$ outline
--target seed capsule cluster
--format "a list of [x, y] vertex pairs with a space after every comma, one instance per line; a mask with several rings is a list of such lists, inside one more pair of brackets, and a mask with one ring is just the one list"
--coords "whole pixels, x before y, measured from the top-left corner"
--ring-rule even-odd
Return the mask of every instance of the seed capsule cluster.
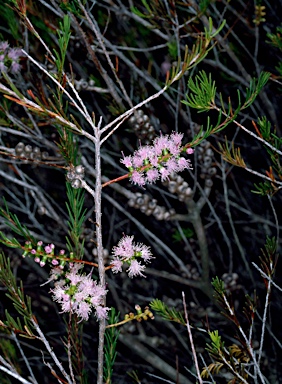
[[40, 148], [38, 147], [33, 147], [29, 144], [25, 145], [24, 143], [20, 142], [16, 145], [15, 150], [15, 154], [20, 157], [23, 158], [30, 159], [34, 161], [39, 161], [48, 159], [49, 155], [49, 153], [45, 151], [41, 152]]
[[81, 181], [84, 177], [85, 173], [85, 169], [82, 165], [78, 165], [75, 167], [71, 167], [68, 172], [66, 178], [67, 176], [67, 180], [71, 183], [71, 186], [75, 189], [77, 189], [81, 187]]
[[187, 272], [185, 271], [186, 272], [184, 276], [185, 277], [186, 277], [193, 280], [198, 280], [200, 279], [200, 275], [198, 269], [194, 266], [190, 264], [187, 264], [186, 267], [187, 268]]
[[213, 166], [213, 161], [214, 153], [212, 149], [211, 148], [211, 144], [207, 140], [203, 140], [196, 148], [196, 150], [197, 158], [201, 168], [200, 173], [200, 178], [205, 180], [205, 186], [210, 188], [211, 186], [212, 188], [213, 183], [211, 179], [216, 173], [217, 172], [216, 167]]
[[74, 80], [74, 84], [75, 88], [78, 92], [82, 90], [86, 90], [89, 91], [93, 90], [93, 89], [95, 85], [95, 81], [93, 79], [87, 80], [82, 78], [79, 80]]
[[132, 128], [137, 136], [143, 143], [147, 144], [151, 143], [156, 136], [155, 128], [151, 124], [149, 116], [145, 114], [142, 110], [139, 110], [135, 112], [135, 113], [128, 121], [129, 124]]
[[140, 211], [148, 216], [153, 215], [156, 219], [160, 221], [163, 220], [168, 220], [175, 214], [175, 210], [173, 209], [168, 210], [164, 207], [157, 204], [157, 200], [155, 199], [151, 199], [148, 195], [137, 192], [130, 199], [128, 203], [130, 207], [134, 207], [135, 209], [139, 209]]
[[239, 275], [236, 273], [224, 273], [221, 278], [224, 283], [225, 290], [228, 292], [234, 291], [234, 290], [238, 289], [239, 285], [238, 284]]
[[179, 201], [184, 202], [192, 198], [193, 198], [193, 192], [188, 183], [179, 175], [175, 173], [174, 172], [171, 176], [170, 174], [170, 179], [163, 182], [163, 185], [167, 187], [170, 193], [177, 194], [178, 196]]

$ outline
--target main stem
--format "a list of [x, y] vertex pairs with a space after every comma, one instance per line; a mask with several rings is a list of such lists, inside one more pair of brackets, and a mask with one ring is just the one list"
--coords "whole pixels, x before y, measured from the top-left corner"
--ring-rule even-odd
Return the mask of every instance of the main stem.
[[[98, 258], [98, 264], [99, 280], [101, 285], [105, 287], [105, 274], [103, 254], [102, 233], [102, 224], [101, 219], [102, 215], [101, 208], [101, 195], [102, 191], [101, 176], [101, 168], [100, 145], [100, 131], [99, 126], [95, 128], [95, 164], [96, 174], [95, 193], [94, 197], [95, 209], [96, 233], [97, 250]], [[104, 352], [104, 338], [106, 326], [106, 322], [103, 318], [99, 323], [99, 334], [98, 357], [98, 365], [97, 380], [97, 384], [103, 384], [103, 374]]]

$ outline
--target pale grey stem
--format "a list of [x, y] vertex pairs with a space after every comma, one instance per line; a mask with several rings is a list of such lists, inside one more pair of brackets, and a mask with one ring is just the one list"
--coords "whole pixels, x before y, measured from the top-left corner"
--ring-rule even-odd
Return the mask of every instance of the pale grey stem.
[[58, 359], [52, 348], [49, 343], [45, 337], [44, 333], [41, 330], [38, 324], [32, 316], [30, 319], [30, 320], [32, 323], [41, 340], [45, 346], [48, 352], [52, 358], [54, 362], [59, 369], [64, 378], [66, 379], [68, 384], [75, 384], [67, 373], [63, 367], [61, 363]]
[[[82, 106], [82, 110], [75, 100], [65, 88], [43, 67], [35, 60], [24, 50], [22, 48], [22, 52], [43, 72], [55, 83], [70, 100], [85, 119], [90, 125], [92, 127], [94, 126], [93, 121], [86, 108], [82, 102], [80, 98], [79, 99]], [[77, 98], [78, 94], [76, 91], [76, 96]], [[70, 82], [69, 86], [72, 83]], [[91, 140], [94, 141], [94, 138]]]
[[38, 383], [34, 375], [31, 367], [28, 360], [25, 355], [17, 338], [14, 332], [11, 333], [11, 338], [16, 344], [25, 363], [30, 375], [32, 379], [33, 384], [37, 384]]
[[[67, 126], [79, 134], [83, 135], [93, 142], [95, 138], [87, 132], [82, 129], [80, 129], [74, 124], [60, 116], [49, 110], [45, 108], [44, 112], [55, 119], [56, 120], [63, 124]], [[33, 102], [25, 97], [24, 96], [20, 97], [14, 92], [10, 89], [0, 83], [0, 90], [1, 90], [6, 94], [13, 96], [19, 100], [22, 100], [28, 106], [29, 106], [39, 112], [42, 112], [42, 108], [37, 104]], [[91, 123], [92, 128], [93, 127], [93, 123]]]
[[81, 1], [79, 1], [80, 6], [84, 13], [85, 17], [86, 17], [91, 28], [95, 34], [105, 56], [114, 76], [116, 81], [124, 95], [128, 104], [132, 109], [133, 105], [133, 104], [122, 82], [118, 76], [117, 77], [117, 72], [115, 68], [114, 67], [109, 54], [101, 37], [101, 32], [100, 34], [99, 28], [96, 22], [86, 10], [84, 6], [81, 3]]
[[[101, 142], [100, 140], [101, 134], [100, 130], [101, 120], [97, 128], [96, 126], [95, 133], [95, 171], [96, 175], [95, 186], [94, 202], [95, 206], [96, 236], [97, 250], [98, 264], [98, 268], [100, 284], [105, 288], [106, 282], [104, 263], [103, 248], [102, 239], [102, 214], [101, 197], [102, 193], [101, 170]], [[106, 323], [105, 319], [101, 319], [99, 322], [99, 334], [98, 357], [98, 365], [97, 380], [97, 384], [103, 384], [103, 376], [104, 354], [104, 339], [105, 335]], [[106, 299], [104, 299], [104, 305], [106, 305]]]
[[[261, 380], [262, 383], [265, 384], [265, 380], [262, 373], [257, 360], [252, 346], [248, 338], [239, 323], [237, 326], [247, 345], [253, 361], [254, 365], [254, 367]], [[235, 314], [228, 301], [225, 295], [226, 294], [223, 294], [223, 298], [226, 306], [231, 316], [235, 316]]]
[[[263, 351], [263, 347], [265, 334], [266, 325], [268, 306], [269, 308], [269, 302], [271, 290], [271, 280], [269, 280], [267, 288], [267, 291], [266, 296], [264, 309], [262, 321], [262, 325], [261, 334], [259, 350], [258, 357], [258, 366], [260, 363]], [[271, 270], [273, 266], [271, 262]]]
[[282, 288], [275, 283], [268, 275], [263, 272], [261, 268], [260, 268], [253, 262], [252, 261], [252, 265], [261, 273], [262, 277], [270, 282], [271, 282], [272, 285], [280, 291], [282, 292]]
[[187, 331], [188, 333], [191, 346], [195, 367], [197, 374], [198, 379], [200, 384], [204, 383], [203, 382], [201, 376], [197, 357], [195, 348], [192, 334], [189, 320], [187, 310], [185, 297], [185, 293], [182, 291], [183, 304], [184, 312], [186, 323]]
[[24, 384], [33, 384], [32, 382], [27, 380], [23, 378], [16, 372], [5, 367], [1, 365], [0, 366], [0, 370], [4, 372], [13, 377], [19, 381]]
[[[232, 122], [251, 136], [255, 138], [257, 140], [261, 142], [275, 152], [281, 155], [282, 155], [282, 151], [281, 151], [272, 145], [262, 138], [257, 135], [251, 131], [250, 131], [244, 126], [235, 120]], [[226, 117], [229, 118], [228, 114], [223, 111], [223, 110], [219, 108], [215, 105], [213, 105], [212, 108], [216, 110]]]

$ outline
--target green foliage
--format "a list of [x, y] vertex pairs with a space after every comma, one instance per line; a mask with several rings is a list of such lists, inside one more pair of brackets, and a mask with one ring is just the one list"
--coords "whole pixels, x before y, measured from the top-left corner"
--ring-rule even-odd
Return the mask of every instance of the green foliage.
[[147, 10], [148, 14], [143, 13], [140, 11], [135, 6], [131, 7], [131, 11], [138, 16], [144, 18], [152, 18], [154, 15], [154, 10], [153, 8], [151, 9], [147, 1], [145, 0], [141, 0], [142, 3], [146, 10]]
[[177, 44], [175, 40], [171, 40], [171, 41], [167, 43], [169, 53], [170, 57], [174, 60], [177, 60], [178, 54], [178, 49]]
[[278, 190], [278, 188], [274, 184], [269, 181], [263, 181], [265, 182], [255, 183], [254, 184], [255, 190], [252, 190], [250, 191], [254, 193], [263, 196], [268, 196], [272, 197]]
[[212, 279], [212, 283], [211, 283], [216, 292], [220, 294], [224, 294], [225, 293], [225, 289], [224, 282], [217, 277], [216, 277]]
[[[218, 110], [215, 103], [216, 89], [215, 82], [211, 80], [211, 75], [207, 76], [207, 74], [203, 71], [196, 75], [195, 80], [190, 77], [188, 81], [188, 87], [192, 93], [191, 93], [186, 96], [186, 100], [181, 101], [190, 107], [198, 110], [198, 112], [203, 112], [208, 111], [214, 109]], [[248, 107], [252, 104], [258, 95], [261, 90], [265, 85], [270, 77], [270, 73], [266, 72], [262, 72], [258, 79], [252, 79], [250, 82], [250, 86], [246, 90], [246, 97], [245, 102], [241, 105], [240, 101], [241, 99], [240, 93], [238, 89], [238, 97], [239, 103], [238, 107], [234, 113], [237, 117], [239, 111]], [[226, 109], [222, 100], [222, 96], [220, 95], [221, 104], [221, 108], [223, 112], [231, 117], [232, 107], [230, 101], [228, 103], [228, 112], [226, 112]]]
[[2, 19], [3, 17], [4, 21], [4, 25], [6, 22], [9, 28], [9, 31], [12, 35], [14, 39], [18, 41], [19, 40], [21, 36], [19, 32], [19, 22], [14, 12], [11, 8], [11, 7], [4, 3], [6, 2], [4, 0], [0, 5], [0, 14]]
[[78, 143], [77, 136], [74, 136], [73, 132], [70, 131], [64, 128], [57, 126], [57, 130], [60, 137], [60, 141], [56, 143], [60, 152], [60, 153], [67, 163], [76, 166], [78, 161], [79, 161], [78, 148]]
[[211, 0], [200, 0], [199, 3], [199, 7], [201, 11], [202, 12], [204, 13], [210, 4], [211, 2]]
[[31, 307], [31, 299], [27, 296], [25, 298], [22, 282], [18, 288], [17, 284], [16, 279], [11, 268], [10, 261], [5, 255], [1, 253], [0, 256], [0, 280], [1, 284], [5, 286], [7, 290], [6, 296], [11, 300], [15, 309], [24, 320], [24, 324], [23, 326], [19, 318], [15, 319], [5, 310], [6, 317], [6, 321], [1, 322], [0, 326], [7, 330], [13, 331], [15, 334], [19, 334], [23, 335], [27, 337], [33, 337], [33, 333], [31, 331], [32, 325], [31, 321], [34, 317]]
[[250, 86], [246, 90], [246, 97], [244, 103], [241, 103], [241, 97], [239, 89], [237, 93], [238, 97], [238, 107], [234, 110], [229, 99], [226, 107], [221, 94], [219, 94], [219, 107], [216, 103], [216, 86], [214, 81], [212, 81], [211, 75], [207, 76], [206, 72], [202, 71], [193, 79], [191, 77], [188, 81], [188, 85], [190, 92], [182, 102], [190, 107], [197, 109], [200, 112], [206, 112], [212, 110], [216, 110], [218, 113], [218, 119], [215, 125], [210, 124], [210, 119], [208, 116], [205, 129], [201, 128], [198, 134], [193, 139], [190, 145], [192, 147], [197, 145], [211, 135], [220, 132], [236, 119], [240, 111], [250, 106], [255, 100], [259, 93], [270, 77], [270, 73], [266, 72], [262, 72], [257, 80], [253, 78], [250, 82]]
[[[249, 88], [246, 89], [246, 98], [244, 103], [241, 108], [242, 109], [248, 108], [255, 100], [258, 95], [264, 86], [265, 86], [269, 79], [271, 75], [269, 72], [261, 72], [261, 73], [258, 78], [258, 79], [253, 78], [250, 82]], [[238, 90], [238, 94], [239, 96], [239, 92]]]
[[[79, 2], [76, 0], [66, 0], [68, 1], [64, 1], [60, 2], [60, 6], [63, 11], [72, 13], [73, 14], [77, 16], [80, 16], [81, 14]], [[83, 6], [86, 5], [87, 1], [88, 0], [81, 0], [81, 2]]]
[[[35, 244], [35, 240], [34, 238], [30, 233], [26, 226], [22, 225], [16, 215], [10, 212], [8, 205], [4, 197], [3, 196], [4, 208], [0, 207], [0, 215], [4, 218], [6, 226], [8, 227], [15, 233], [25, 238], [26, 241], [29, 241]], [[17, 248], [19, 243], [18, 243], [16, 239], [11, 240], [10, 239], [11, 243], [10, 245], [6, 244], [7, 239], [8, 240], [2, 232], [0, 232], [1, 237], [4, 241], [0, 240], [0, 242], [2, 242], [11, 247], [16, 248]]]
[[211, 74], [207, 75], [205, 71], [201, 71], [198, 75], [197, 74], [194, 81], [191, 76], [188, 81], [188, 88], [190, 89], [191, 93], [187, 95], [186, 100], [182, 101], [182, 103], [187, 105], [190, 107], [198, 110], [198, 112], [202, 112], [209, 111], [213, 106], [215, 101], [216, 89], [215, 83], [216, 82], [212, 81]]
[[204, 34], [198, 37], [196, 43], [192, 46], [190, 53], [187, 46], [185, 48], [185, 52], [184, 57], [182, 62], [180, 55], [178, 58], [178, 62], [176, 67], [172, 67], [170, 75], [166, 80], [166, 86], [169, 87], [173, 83], [178, 80], [189, 70], [200, 63], [206, 56], [213, 47], [209, 47], [210, 43], [214, 37], [218, 34], [225, 25], [225, 21], [224, 20], [217, 30], [214, 30], [212, 20], [213, 19], [209, 18], [209, 24], [208, 28], [204, 28]]
[[206, 345], [206, 349], [209, 354], [214, 361], [213, 363], [206, 367], [204, 367], [201, 373], [201, 377], [207, 378], [211, 375], [219, 374], [222, 368], [225, 368], [233, 377], [228, 383], [240, 383], [248, 378], [248, 374], [245, 370], [245, 366], [250, 360], [248, 353], [241, 347], [235, 344], [228, 347], [227, 348], [219, 335], [218, 330], [214, 331], [209, 333], [211, 343]]
[[18, 89], [14, 84], [13, 82], [8, 75], [8, 74], [2, 71], [2, 75], [5, 79], [11, 88], [16, 94], [20, 99], [23, 99], [24, 97]]
[[69, 230], [69, 237], [66, 237], [67, 245], [68, 250], [74, 254], [76, 259], [82, 259], [84, 250], [84, 240], [80, 243], [80, 239], [82, 232], [82, 226], [85, 219], [86, 209], [83, 209], [84, 203], [85, 191], [82, 189], [75, 189], [71, 187], [70, 183], [67, 182], [66, 185], [68, 202], [66, 202], [66, 206], [68, 211], [69, 218], [68, 222]]
[[211, 340], [211, 344], [208, 344], [206, 350], [211, 354], [217, 354], [223, 347], [224, 349], [224, 343], [221, 339], [221, 336], [219, 336], [218, 330], [216, 330], [212, 332], [209, 332], [209, 335]]
[[[260, 256], [260, 261], [261, 267], [264, 273], [270, 278], [272, 278], [274, 274], [278, 256], [277, 251], [277, 239], [274, 237], [271, 238], [267, 237], [264, 247], [264, 249], [261, 249], [262, 256]], [[268, 287], [268, 283], [265, 279], [265, 283]]]
[[170, 321], [176, 322], [183, 325], [187, 325], [184, 319], [182, 314], [174, 309], [170, 309], [167, 305], [160, 300], [159, 299], [155, 299], [149, 304], [152, 310], [154, 311], [165, 320]]
[[270, 41], [267, 42], [271, 44], [271, 45], [277, 48], [281, 51], [282, 51], [282, 26], [280, 26], [276, 28], [276, 33], [267, 33], [267, 36]]
[[130, 376], [134, 381], [134, 383], [139, 384], [141, 384], [141, 381], [138, 376], [138, 372], [137, 371], [133, 371], [131, 372], [127, 372], [128, 376]]
[[63, 23], [60, 22], [59, 25], [60, 29], [58, 31], [57, 29], [58, 36], [59, 52], [54, 49], [54, 53], [56, 57], [55, 63], [58, 70], [58, 77], [59, 81], [62, 81], [62, 74], [64, 70], [65, 56], [66, 58], [67, 49], [69, 41], [71, 35], [70, 28], [70, 17], [66, 14], [63, 19]]
[[[172, 237], [175, 243], [176, 242], [181, 242], [183, 239], [182, 234], [176, 229], [175, 229], [173, 234]], [[184, 235], [186, 238], [190, 238], [194, 236], [194, 231], [190, 228], [182, 228], [182, 231]]]
[[[105, 341], [104, 350], [105, 354], [104, 371], [104, 378], [105, 384], [112, 384], [112, 378], [113, 368], [115, 361], [117, 353], [116, 348], [119, 332], [116, 327], [111, 327], [106, 329], [105, 336]], [[118, 323], [119, 319], [119, 314], [116, 314], [115, 308], [112, 307], [109, 316], [108, 324], [113, 324]]]

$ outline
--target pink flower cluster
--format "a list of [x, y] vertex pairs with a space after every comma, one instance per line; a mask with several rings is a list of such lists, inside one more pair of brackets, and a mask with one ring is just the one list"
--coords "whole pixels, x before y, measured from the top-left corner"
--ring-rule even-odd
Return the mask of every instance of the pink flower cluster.
[[192, 169], [190, 161], [180, 156], [182, 151], [181, 142], [183, 137], [182, 133], [173, 132], [172, 134], [158, 137], [154, 140], [153, 145], [140, 146], [140, 148], [135, 151], [133, 155], [125, 156], [120, 161], [125, 165], [131, 173], [130, 177], [132, 182], [141, 186], [143, 186], [147, 183], [155, 183], [159, 178], [163, 181], [168, 179], [169, 175], [182, 171], [185, 169]]
[[104, 299], [106, 295], [107, 290], [92, 279], [90, 275], [81, 274], [79, 271], [82, 267], [82, 265], [76, 264], [70, 264], [70, 271], [66, 273], [62, 279], [55, 283], [55, 288], [50, 291], [53, 293], [53, 299], [61, 305], [63, 313], [68, 312], [77, 314], [82, 320], [88, 320], [91, 312], [94, 308], [97, 319], [99, 320], [107, 318], [107, 315], [110, 308], [103, 306]]
[[[57, 266], [59, 263], [62, 270], [66, 262], [62, 258], [59, 262], [59, 260], [57, 260], [55, 254], [54, 255], [55, 245], [53, 244], [48, 244], [47, 246], [43, 247], [43, 242], [38, 240], [36, 249], [31, 247], [33, 246], [31, 244], [28, 240], [25, 244], [25, 251], [23, 255], [23, 257], [32, 255], [34, 257], [34, 261], [40, 265], [43, 268], [48, 260], [53, 266]], [[63, 256], [65, 253], [64, 249], [59, 251], [59, 256]]]
[[5, 42], [0, 42], [0, 73], [2, 72], [6, 72], [9, 70], [13, 73], [17, 73], [21, 70], [21, 66], [19, 63], [19, 59], [21, 55], [22, 57], [21, 49], [17, 48], [11, 48], [9, 47], [9, 43], [4, 41]]
[[124, 236], [119, 242], [117, 246], [113, 247], [112, 253], [113, 255], [113, 259], [111, 263], [113, 267], [112, 268], [112, 272], [115, 273], [122, 272], [122, 267], [124, 263], [128, 264], [129, 266], [127, 270], [128, 276], [131, 278], [135, 276], [141, 276], [145, 277], [142, 272], [145, 270], [146, 266], [136, 259], [141, 259], [145, 264], [149, 262], [153, 258], [149, 247], [141, 243], [133, 243], [134, 236]]

